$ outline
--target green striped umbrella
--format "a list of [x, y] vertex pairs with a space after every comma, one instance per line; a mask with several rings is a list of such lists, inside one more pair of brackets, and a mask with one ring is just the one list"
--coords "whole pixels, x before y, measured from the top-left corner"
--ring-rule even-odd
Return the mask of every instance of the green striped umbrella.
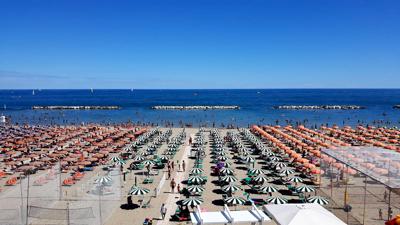
[[307, 202], [312, 203], [320, 204], [321, 205], [325, 205], [329, 204], [329, 200], [323, 197], [319, 196], [315, 196], [307, 198]]
[[293, 174], [296, 172], [292, 169], [288, 168], [284, 168], [280, 170], [279, 171], [280, 175], [283, 176], [287, 176], [291, 174]]
[[287, 167], [287, 164], [283, 162], [277, 162], [273, 164], [276, 169], [279, 170], [285, 167]]
[[110, 159], [112, 162], [116, 162], [122, 160], [118, 157], [115, 156]]
[[107, 185], [111, 183], [112, 182], [112, 178], [109, 176], [103, 176], [96, 178], [94, 182], [97, 184], [102, 185]]
[[188, 186], [187, 189], [189, 192], [194, 193], [202, 193], [205, 189], [203, 186], [199, 185], [191, 185], [193, 186]]
[[249, 169], [248, 172], [250, 174], [257, 175], [264, 174], [264, 171], [260, 169]]
[[286, 198], [278, 196], [274, 196], [276, 197], [270, 197], [266, 199], [267, 202], [271, 204], [285, 204], [289, 201]]
[[141, 163], [145, 166], [151, 165], [150, 166], [155, 164], [153, 160], [146, 160]]
[[204, 182], [204, 179], [200, 176], [190, 176], [188, 179], [189, 182], [193, 184], [200, 184]]
[[278, 190], [275, 186], [271, 185], [267, 185], [265, 186], [261, 186], [258, 190], [260, 191], [258, 192], [265, 193], [269, 193], [278, 192]]
[[133, 186], [128, 193], [130, 195], [144, 195], [149, 193], [151, 191], [148, 189], [136, 186]]
[[262, 183], [267, 182], [271, 180], [270, 178], [262, 174], [259, 175], [253, 178], [253, 181], [257, 183]]
[[119, 160], [119, 161], [114, 162], [114, 164], [119, 166], [124, 165], [127, 163], [123, 160]]
[[233, 196], [234, 197], [229, 197], [225, 199], [225, 201], [227, 204], [238, 205], [243, 205], [246, 201], [245, 199], [241, 197]]
[[288, 181], [296, 183], [303, 182], [303, 179], [299, 177], [295, 177], [297, 176], [293, 177], [292, 177], [288, 179]]
[[303, 185], [304, 186], [300, 186], [296, 188], [296, 192], [302, 193], [309, 192], [315, 192], [315, 189], [314, 188], [309, 186]]
[[169, 156], [164, 155], [160, 156], [160, 159], [163, 161], [167, 161], [171, 158], [167, 157]]
[[185, 206], [192, 206], [192, 207], [200, 205], [204, 202], [202, 198], [189, 197], [189, 198], [182, 200], [181, 204]]
[[232, 169], [228, 168], [222, 168], [221, 170], [220, 168], [220, 173], [226, 175], [233, 175], [234, 171]]
[[269, 160], [273, 162], [277, 162], [281, 160], [281, 158], [276, 156], [272, 156], [268, 158]]
[[190, 170], [190, 174], [201, 174], [205, 171], [203, 169], [199, 168], [194, 168]]
[[236, 191], [241, 190], [241, 187], [235, 184], [229, 184], [227, 185], [222, 187], [222, 190], [228, 193], [232, 193]]
[[247, 163], [251, 163], [255, 161], [255, 159], [254, 158], [250, 156], [245, 156], [247, 157], [243, 157], [242, 160], [243, 161]]
[[145, 159], [145, 157], [141, 156], [136, 156], [136, 158], [135, 156], [133, 160], [136, 162], [144, 161]]
[[235, 176], [227, 175], [225, 176], [224, 176], [220, 179], [223, 181], [228, 183], [232, 182], [236, 182], [238, 180]]
[[224, 156], [219, 156], [217, 159], [217, 160], [222, 161], [227, 161], [228, 159], [228, 157]]

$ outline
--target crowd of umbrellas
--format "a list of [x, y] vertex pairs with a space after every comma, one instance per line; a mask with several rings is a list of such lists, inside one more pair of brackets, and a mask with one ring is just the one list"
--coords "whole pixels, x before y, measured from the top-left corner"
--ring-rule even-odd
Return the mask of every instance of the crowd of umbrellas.
[[120, 151], [128, 143], [135, 139], [141, 132], [145, 132], [146, 129], [140, 129], [136, 127], [125, 125], [103, 126], [97, 125], [75, 126], [11, 126], [0, 126], [0, 159], [0, 177], [8, 176], [7, 185], [15, 185], [21, 176], [28, 173], [35, 173], [39, 170], [50, 170], [45, 176], [39, 177], [35, 184], [40, 185], [46, 183], [48, 178], [54, 178], [54, 173], [59, 172], [52, 169], [55, 165], [59, 165], [61, 172], [74, 174], [63, 184], [70, 185], [81, 178], [86, 170], [92, 170], [93, 167], [107, 163], [109, 155]]

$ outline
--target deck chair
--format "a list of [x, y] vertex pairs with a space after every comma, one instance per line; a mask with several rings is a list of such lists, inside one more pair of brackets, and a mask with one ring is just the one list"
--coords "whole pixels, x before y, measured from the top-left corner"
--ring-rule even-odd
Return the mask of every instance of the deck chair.
[[150, 197], [148, 201], [144, 203], [141, 207], [144, 208], [150, 208], [150, 205], [152, 197]]

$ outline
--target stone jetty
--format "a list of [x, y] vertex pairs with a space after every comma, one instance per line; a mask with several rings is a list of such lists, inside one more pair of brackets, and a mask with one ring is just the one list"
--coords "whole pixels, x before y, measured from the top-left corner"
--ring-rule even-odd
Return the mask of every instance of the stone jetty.
[[238, 106], [210, 106], [201, 105], [197, 106], [153, 106], [152, 109], [157, 110], [238, 110], [241, 108]]
[[122, 108], [119, 106], [33, 106], [32, 109], [35, 110], [117, 110]]
[[364, 109], [366, 108], [362, 106], [352, 105], [283, 105], [281, 106], [276, 106], [272, 107], [275, 109], [292, 110], [355, 110]]

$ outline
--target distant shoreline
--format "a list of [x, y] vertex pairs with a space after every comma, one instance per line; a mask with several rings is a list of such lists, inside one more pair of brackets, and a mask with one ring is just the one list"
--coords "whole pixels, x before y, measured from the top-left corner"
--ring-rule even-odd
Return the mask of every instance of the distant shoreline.
[[205, 105], [189, 106], [165, 106], [159, 105], [161, 106], [155, 106], [151, 107], [152, 109], [157, 110], [238, 110], [241, 108], [238, 106], [209, 106]]

